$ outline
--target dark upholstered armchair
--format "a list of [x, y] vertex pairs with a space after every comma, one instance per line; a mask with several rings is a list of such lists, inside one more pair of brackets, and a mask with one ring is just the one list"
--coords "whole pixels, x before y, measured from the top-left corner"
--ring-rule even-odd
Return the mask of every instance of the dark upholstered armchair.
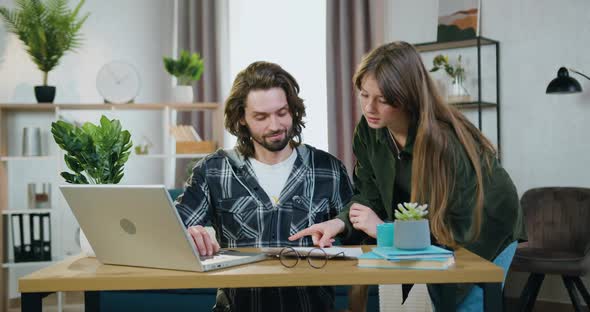
[[528, 190], [521, 198], [521, 202], [529, 241], [525, 243], [521, 243], [518, 247], [511, 266], [511, 270], [531, 273], [521, 295], [521, 311], [531, 311], [533, 306], [546, 273], [561, 275], [576, 311], [582, 311], [576, 288], [584, 298], [586, 305], [590, 306], [590, 296], [580, 277], [585, 275], [590, 269], [590, 188], [560, 187], [547, 187]]

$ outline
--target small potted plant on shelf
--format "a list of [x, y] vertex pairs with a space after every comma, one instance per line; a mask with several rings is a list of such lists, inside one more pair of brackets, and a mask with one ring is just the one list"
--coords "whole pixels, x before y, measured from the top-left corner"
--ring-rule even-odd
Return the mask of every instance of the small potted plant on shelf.
[[204, 64], [203, 60], [198, 53], [190, 53], [186, 50], [181, 51], [179, 59], [176, 60], [168, 57], [163, 57], [164, 67], [168, 73], [177, 78], [177, 85], [173, 91], [173, 97], [175, 102], [186, 103], [193, 103], [193, 90], [191, 83], [199, 80], [203, 72]]
[[464, 85], [465, 79], [465, 70], [461, 62], [462, 60], [462, 56], [458, 55], [457, 61], [454, 65], [449, 62], [448, 56], [440, 54], [433, 59], [433, 67], [429, 72], [435, 72], [442, 68], [452, 79], [447, 91], [447, 100], [449, 103], [468, 102], [472, 99]]
[[[56, 143], [65, 152], [64, 159], [66, 165], [72, 172], [65, 171], [60, 174], [68, 183], [77, 184], [118, 184], [124, 176], [124, 165], [128, 159], [132, 145], [131, 136], [128, 130], [123, 130], [119, 120], [110, 120], [102, 115], [99, 126], [88, 122], [80, 126], [61, 120], [52, 123], [51, 130]], [[83, 232], [80, 230], [79, 238], [82, 251], [91, 256], [95, 255]]]
[[80, 9], [84, 2], [83, 0], [71, 11], [68, 7], [67, 0], [48, 0], [44, 2], [40, 0], [21, 0], [16, 2], [17, 9], [11, 10], [5, 7], [0, 7], [0, 15], [7, 26], [7, 30], [17, 35], [27, 48], [27, 52], [32, 60], [43, 73], [43, 86], [35, 86], [35, 95], [38, 103], [52, 103], [55, 97], [56, 90], [55, 86], [48, 86], [48, 73], [56, 67], [66, 51], [73, 51], [81, 46], [82, 39], [80, 29], [90, 14], [78, 17]]
[[401, 204], [398, 204], [398, 207], [394, 214], [396, 218], [394, 222], [394, 247], [401, 249], [424, 249], [431, 245], [429, 223], [427, 218], [425, 218], [428, 213], [426, 204], [422, 205], [418, 205], [418, 203], [405, 203]]

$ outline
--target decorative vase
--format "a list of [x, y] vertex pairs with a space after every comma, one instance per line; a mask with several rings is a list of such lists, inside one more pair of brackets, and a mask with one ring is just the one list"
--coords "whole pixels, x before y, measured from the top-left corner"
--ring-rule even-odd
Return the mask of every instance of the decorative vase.
[[464, 85], [464, 77], [458, 76], [454, 78], [449, 86], [447, 93], [447, 103], [454, 103], [467, 102], [471, 101], [471, 97]]
[[78, 228], [78, 239], [79, 245], [83, 254], [87, 256], [94, 257], [96, 256], [90, 244], [81, 228]]
[[394, 247], [401, 249], [408, 249], [412, 250], [428, 248], [431, 245], [429, 223], [427, 219], [421, 219], [423, 220], [409, 221], [404, 221], [396, 220], [394, 223]]
[[192, 103], [194, 97], [193, 90], [192, 86], [188, 86], [183, 85], [174, 87], [173, 92], [173, 98], [174, 102], [179, 103]]
[[55, 97], [56, 91], [56, 87], [54, 86], [35, 86], [34, 88], [35, 92], [35, 96], [39, 104], [40, 103], [53, 103]]

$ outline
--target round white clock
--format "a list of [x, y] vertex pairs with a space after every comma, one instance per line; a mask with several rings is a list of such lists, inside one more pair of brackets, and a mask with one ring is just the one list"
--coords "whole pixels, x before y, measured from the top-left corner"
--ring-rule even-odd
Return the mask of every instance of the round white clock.
[[105, 103], [123, 104], [124, 103], [132, 103], [139, 92], [140, 88], [140, 78], [138, 73], [134, 66], [128, 63], [120, 61], [113, 61], [106, 64], [97, 72], [96, 85], [98, 91], [104, 99]]

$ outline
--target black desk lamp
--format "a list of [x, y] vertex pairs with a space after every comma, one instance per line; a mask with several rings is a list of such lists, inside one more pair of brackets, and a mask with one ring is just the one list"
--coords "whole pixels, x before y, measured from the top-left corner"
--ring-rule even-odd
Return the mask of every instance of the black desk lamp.
[[[548, 85], [546, 90], [546, 94], [557, 94], [578, 93], [582, 91], [580, 83], [575, 79], [569, 76], [569, 72], [564, 66], [558, 69], [557, 78], [553, 79]], [[590, 77], [570, 68], [569, 70], [586, 78], [590, 80]]]

